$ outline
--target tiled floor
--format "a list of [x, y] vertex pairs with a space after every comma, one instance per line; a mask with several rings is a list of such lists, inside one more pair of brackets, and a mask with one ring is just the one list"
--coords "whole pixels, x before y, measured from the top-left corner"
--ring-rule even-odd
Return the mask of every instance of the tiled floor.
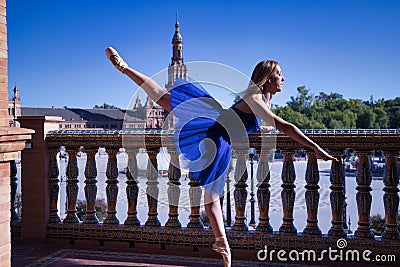
[[131, 253], [109, 252], [101, 251], [83, 250], [63, 249], [40, 259], [29, 266], [47, 266], [51, 267], [68, 266], [127, 266], [164, 266], [162, 267], [173, 266], [183, 267], [186, 266], [220, 266], [220, 261], [213, 259], [189, 257], [184, 257], [168, 255], [157, 255], [153, 254]]
[[[133, 249], [110, 247], [103, 246], [101, 247], [92, 247], [85, 245], [70, 245], [63, 243], [38, 243], [34, 241], [14, 241], [12, 249], [12, 267], [35, 266], [39, 267], [44, 266], [56, 267], [71, 266], [161, 266], [176, 266], [180, 267], [187, 266], [201, 267], [208, 266], [223, 266], [223, 263], [218, 254], [210, 250], [209, 254], [205, 248], [206, 253], [201, 252], [181, 251], [171, 250], [153, 252], [148, 249]], [[244, 261], [238, 261], [232, 266], [256, 266], [256, 262]]]
[[[212, 267], [223, 266], [223, 262], [218, 254], [207, 248], [200, 248], [196, 253], [185, 247], [169, 248], [165, 250], [156, 249], [153, 247], [142, 247], [128, 248], [124, 246], [114, 246], [106, 244], [103, 246], [89, 245], [86, 243], [69, 245], [67, 242], [54, 242], [48, 241], [44, 243], [33, 240], [13, 240], [12, 247], [12, 267], [34, 266], [37, 267], [59, 267], [106, 266], [120, 266], [124, 267], [137, 266], [142, 266], [169, 267], [173, 266], [182, 267]], [[313, 264], [301, 262], [289, 264], [262, 262], [256, 260], [250, 261], [252, 253], [246, 250], [233, 250], [233, 258], [232, 267], [236, 267], [240, 266], [244, 267], [252, 266], [256, 267], [267, 266], [288, 266], [293, 267], [316, 266], [321, 264]], [[329, 264], [322, 264], [325, 266], [355, 267], [364, 266], [366, 264], [330, 262]], [[236, 260], [235, 257], [239, 257], [242, 259], [249, 259], [248, 261], [240, 260]], [[367, 266], [374, 266], [374, 264], [370, 264]], [[392, 264], [389, 266], [396, 266]]]

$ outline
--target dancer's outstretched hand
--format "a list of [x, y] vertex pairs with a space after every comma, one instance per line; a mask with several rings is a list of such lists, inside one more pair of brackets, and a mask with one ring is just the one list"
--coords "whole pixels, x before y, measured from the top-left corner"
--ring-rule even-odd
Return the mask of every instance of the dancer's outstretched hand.
[[332, 160], [334, 162], [338, 162], [338, 159], [332, 156], [324, 150], [322, 148], [318, 147], [319, 148], [315, 149], [315, 152], [317, 156], [325, 160]]
[[259, 128], [261, 133], [267, 133], [272, 131], [275, 130], [275, 127], [271, 126], [260, 126], [260, 128]]

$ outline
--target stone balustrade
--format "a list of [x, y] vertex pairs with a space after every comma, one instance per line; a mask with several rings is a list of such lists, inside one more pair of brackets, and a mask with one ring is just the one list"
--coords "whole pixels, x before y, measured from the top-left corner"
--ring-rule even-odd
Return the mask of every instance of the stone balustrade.
[[[188, 224], [183, 226], [179, 219], [179, 201], [181, 194], [181, 169], [179, 165], [179, 155], [172, 145], [172, 131], [92, 131], [54, 130], [47, 133], [45, 137], [48, 163], [48, 195], [42, 198], [49, 202], [46, 238], [75, 240], [116, 241], [126, 241], [131, 247], [136, 243], [160, 244], [162, 249], [167, 245], [183, 245], [195, 247], [209, 246], [213, 241], [212, 233], [203, 224], [200, 218], [200, 207], [202, 191], [198, 183], [189, 176], [190, 215]], [[400, 147], [400, 130], [303, 130], [306, 135], [327, 150], [340, 161], [331, 164], [330, 179], [331, 228], [325, 236], [318, 225], [319, 183], [319, 174], [316, 153], [307, 150], [307, 167], [305, 177], [296, 177], [293, 160], [293, 155], [301, 146], [286, 135], [277, 131], [264, 134], [253, 134], [249, 136], [250, 146], [255, 148], [258, 155], [258, 165], [255, 175], [257, 183], [258, 224], [250, 231], [246, 216], [247, 189], [249, 181], [246, 165], [248, 151], [241, 148], [240, 141], [233, 144], [235, 188], [233, 192], [234, 200], [235, 219], [232, 224], [229, 217], [227, 229], [232, 248], [260, 249], [268, 242], [277, 241], [275, 247], [300, 247], [304, 249], [316, 247], [322, 250], [324, 245], [331, 246], [339, 238], [346, 238], [347, 234], [343, 226], [344, 217], [343, 206], [345, 201], [344, 176], [342, 158], [345, 148], [354, 148], [358, 157], [357, 188], [358, 228], [349, 240], [350, 247], [362, 248], [366, 244], [377, 253], [388, 252], [398, 253], [400, 246], [400, 237], [397, 220], [399, 208], [399, 179], [397, 163]], [[374, 149], [380, 149], [386, 158], [386, 169], [384, 177], [383, 199], [386, 227], [381, 238], [375, 239], [370, 227], [371, 193], [371, 176], [368, 158]], [[281, 194], [283, 219], [279, 229], [273, 229], [269, 222], [270, 190], [269, 154], [275, 143], [284, 156], [283, 160]], [[97, 173], [95, 155], [99, 147], [104, 147], [108, 154], [106, 187], [107, 207], [106, 218], [101, 224], [96, 216]], [[167, 147], [171, 157], [168, 172], [168, 220], [164, 223], [158, 219], [159, 176], [158, 171], [157, 154], [162, 146]], [[137, 209], [139, 192], [137, 155], [140, 149], [144, 149], [148, 155], [148, 160], [146, 192], [148, 208], [147, 221], [139, 222]], [[122, 223], [117, 218], [117, 203], [119, 188], [117, 161], [117, 151], [124, 146], [128, 159], [126, 177], [127, 219]], [[62, 145], [68, 153], [67, 180], [66, 192], [68, 201], [66, 217], [61, 220], [57, 206], [59, 191], [59, 170], [56, 157]], [[83, 149], [87, 156], [85, 171], [85, 197], [87, 205], [85, 220], [80, 221], [77, 216], [78, 176], [77, 153]], [[293, 215], [295, 198], [305, 198], [307, 213], [306, 229], [296, 230]], [[295, 179], [306, 179], [305, 195], [295, 195]], [[22, 165], [36, 160], [22, 157]], [[15, 170], [12, 174], [13, 191], [15, 191]], [[313, 240], [310, 244], [304, 242], [294, 245], [299, 240]], [[12, 221], [17, 220], [14, 211]]]

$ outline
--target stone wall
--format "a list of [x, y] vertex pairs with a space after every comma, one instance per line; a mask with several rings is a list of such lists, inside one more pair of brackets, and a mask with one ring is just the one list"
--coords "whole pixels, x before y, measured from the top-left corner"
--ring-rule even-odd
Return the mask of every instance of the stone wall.
[[[9, 162], [4, 162], [0, 160], [0, 266], [10, 266], [11, 250], [10, 225], [10, 178], [10, 166]], [[6, 0], [0, 0], [0, 126], [8, 126], [8, 73], [7, 69], [8, 65], [7, 44], [6, 8]]]

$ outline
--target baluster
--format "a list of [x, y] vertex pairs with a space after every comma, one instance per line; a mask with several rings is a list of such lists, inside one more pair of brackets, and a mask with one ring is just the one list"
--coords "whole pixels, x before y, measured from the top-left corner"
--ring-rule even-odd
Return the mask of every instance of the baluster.
[[372, 196], [370, 193], [372, 190], [371, 186], [372, 178], [369, 160], [370, 151], [356, 151], [357, 157], [358, 155], [357, 175], [356, 181], [358, 186], [356, 188], [357, 192], [356, 197], [358, 212], [359, 219], [358, 222], [358, 227], [354, 234], [356, 236], [373, 238], [374, 235], [370, 228], [370, 213], [372, 200]]
[[226, 192], [227, 190], [226, 197], [226, 225], [227, 227], [231, 227], [231, 220], [232, 222], [231, 215], [231, 199], [230, 184], [231, 180], [230, 178], [230, 174], [232, 167], [232, 160], [231, 158], [229, 165], [229, 170], [227, 174], [226, 185]]
[[283, 183], [281, 186], [283, 189], [281, 193], [282, 204], [283, 208], [283, 222], [279, 230], [280, 232], [289, 233], [297, 233], [297, 229], [295, 227], [293, 223], [294, 219], [293, 218], [293, 213], [295, 197], [295, 190], [294, 192], [295, 187], [294, 183], [296, 176], [293, 161], [293, 156], [296, 151], [287, 150], [289, 151], [283, 151], [284, 159], [281, 178]]
[[95, 158], [96, 150], [91, 149], [87, 151], [87, 160], [85, 168], [85, 189], [84, 187], [85, 192], [85, 196], [87, 205], [86, 211], [86, 215], [83, 223], [88, 224], [97, 224], [99, 221], [96, 215], [95, 203], [96, 199], [97, 191], [97, 184], [96, 186], [97, 180], [96, 181], [97, 174], [97, 170]]
[[192, 172], [189, 172], [189, 180], [190, 178], [189, 187], [190, 185], [189, 192], [189, 198], [190, 202], [191, 212], [189, 216], [189, 220], [190, 220], [187, 226], [189, 228], [203, 228], [204, 226], [200, 218], [200, 206], [202, 191], [201, 187], [198, 181], [196, 181], [193, 177]]
[[127, 214], [128, 214], [127, 218], [124, 223], [126, 225], [140, 225], [140, 222], [137, 217], [137, 205], [139, 189], [137, 180], [138, 176], [137, 160], [136, 158], [138, 151], [137, 149], [129, 149], [126, 151], [128, 155], [128, 163], [126, 176], [127, 178], [127, 185], [126, 190], [128, 205], [128, 210]]
[[79, 223], [79, 220], [76, 214], [76, 210], [78, 191], [79, 190], [78, 185], [78, 179], [79, 172], [77, 163], [76, 150], [68, 150], [68, 154], [69, 156], [66, 173], [67, 179], [66, 194], [67, 192], [67, 215], [63, 222], [66, 223]]
[[258, 183], [257, 196], [259, 212], [259, 222], [256, 228], [257, 231], [268, 232], [272, 232], [273, 229], [269, 222], [270, 218], [269, 217], [270, 193], [269, 189], [271, 185], [269, 184], [270, 178], [270, 171], [268, 163], [268, 157], [269, 153], [266, 151], [259, 151], [259, 158], [257, 172], [256, 174]]
[[235, 221], [232, 227], [232, 230], [243, 231], [247, 231], [248, 227], [246, 223], [245, 210], [247, 198], [247, 192], [246, 187], [248, 186], [246, 182], [248, 178], [248, 174], [246, 164], [246, 157], [248, 153], [247, 148], [246, 150], [238, 148], [235, 151], [237, 158], [234, 177], [236, 182], [235, 187], [234, 193], [235, 209], [236, 213], [235, 217]]
[[149, 157], [147, 171], [147, 187], [146, 191], [148, 204], [148, 218], [144, 225], [149, 226], [162, 226], [158, 219], [158, 215], [157, 208], [159, 191], [157, 178], [158, 179], [157, 155], [157, 150], [148, 150]]
[[116, 208], [118, 193], [118, 185], [119, 181], [117, 180], [118, 176], [117, 158], [116, 157], [118, 150], [112, 149], [108, 150], [108, 157], [106, 173], [107, 179], [106, 183], [107, 183], [106, 189], [107, 205], [108, 205], [107, 210], [107, 216], [103, 223], [104, 224], [119, 224], [119, 221], [116, 216], [117, 212]]
[[179, 215], [178, 210], [180, 194], [180, 190], [179, 186], [181, 185], [180, 181], [181, 173], [179, 162], [179, 154], [174, 148], [169, 148], [169, 150], [171, 157], [168, 173], [169, 183], [168, 193], [169, 209], [169, 215], [168, 213], [169, 218], [165, 226], [170, 227], [181, 227], [181, 223], [179, 222], [178, 215]]
[[332, 214], [332, 222], [331, 220], [332, 225], [330, 230], [328, 231], [328, 235], [337, 236], [346, 236], [343, 226], [343, 210], [345, 198], [344, 189], [344, 175], [343, 170], [342, 159], [343, 151], [332, 151], [330, 154], [339, 160], [336, 162], [332, 161], [330, 179], [331, 184], [330, 189], [331, 189], [330, 198]]
[[306, 151], [308, 158], [306, 171], [305, 178], [307, 184], [305, 186], [306, 190], [305, 195], [307, 210], [307, 223], [306, 227], [303, 231], [304, 234], [315, 235], [321, 235], [322, 233], [318, 225], [318, 219], [317, 219], [319, 199], [320, 195], [318, 191], [320, 187], [318, 185], [320, 177], [319, 176], [318, 164], [315, 152], [311, 151]]
[[49, 153], [49, 175], [50, 179], [49, 183], [50, 195], [50, 206], [49, 223], [56, 223], [61, 222], [61, 220], [58, 214], [58, 207], [57, 209], [59, 190], [59, 181], [58, 177], [59, 175], [59, 171], [57, 161], [57, 156], [58, 150], [50, 150]]
[[385, 210], [385, 214], [386, 226], [384, 231], [381, 236], [386, 239], [391, 239], [400, 240], [400, 235], [398, 228], [397, 218], [399, 207], [399, 198], [398, 194], [399, 190], [398, 187], [399, 181], [399, 177], [397, 169], [397, 160], [398, 152], [394, 151], [384, 151], [384, 155], [386, 159], [386, 168], [384, 180], [384, 186], [383, 191], [385, 192], [383, 198]]
[[13, 161], [10, 161], [10, 175], [11, 195], [11, 210], [10, 208], [11, 214], [11, 226], [16, 225], [20, 222], [20, 218], [16, 210], [16, 199], [17, 185], [18, 187], [17, 180], [18, 180], [16, 177], [17, 173], [17, 169], [16, 165], [15, 160], [11, 160]]

